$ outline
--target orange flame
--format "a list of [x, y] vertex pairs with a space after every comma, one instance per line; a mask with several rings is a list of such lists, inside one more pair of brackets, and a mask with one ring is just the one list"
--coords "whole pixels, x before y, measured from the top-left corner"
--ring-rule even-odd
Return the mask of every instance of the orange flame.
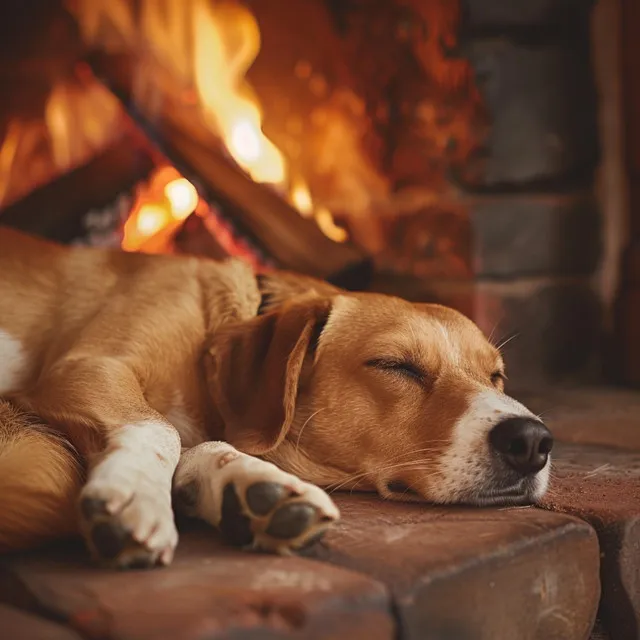
[[185, 0], [179, 3], [156, 0], [139, 0], [140, 25], [136, 26], [135, 15], [129, 0], [72, 0], [72, 5], [87, 41], [112, 50], [124, 44], [129, 49], [138, 45], [141, 51], [147, 51], [182, 80], [192, 79], [202, 111], [210, 127], [218, 134], [232, 158], [256, 182], [276, 185], [285, 193], [290, 204], [306, 217], [313, 217], [326, 235], [339, 242], [346, 240], [346, 232], [335, 224], [330, 210], [315, 205], [308, 187], [301, 177], [292, 182], [287, 163], [282, 153], [264, 133], [262, 128], [263, 116], [257, 96], [246, 79], [246, 74], [260, 51], [260, 31], [255, 17], [247, 8], [236, 2], [228, 1], [214, 3], [207, 0]]
[[100, 85], [87, 76], [83, 65], [76, 65], [70, 74], [51, 89], [41, 118], [31, 119], [17, 116], [9, 121], [4, 137], [0, 136], [0, 205], [4, 206], [63, 173], [85, 162], [118, 135], [121, 108], [116, 98]]
[[125, 224], [122, 248], [127, 251], [138, 251], [143, 249], [150, 252], [154, 252], [153, 245], [148, 244], [150, 240], [159, 234], [173, 231], [178, 228], [179, 224], [198, 208], [199, 198], [195, 187], [172, 167], [165, 167], [155, 172], [147, 185], [139, 187], [135, 203]]
[[195, 2], [193, 14], [195, 85], [206, 114], [213, 118], [215, 126], [234, 160], [257, 182], [281, 184], [285, 181], [286, 170], [284, 157], [273, 143], [262, 133], [262, 115], [257, 100], [251, 88], [244, 78], [260, 49], [260, 33], [256, 20], [250, 11], [240, 5], [225, 3], [212, 10], [207, 2]]

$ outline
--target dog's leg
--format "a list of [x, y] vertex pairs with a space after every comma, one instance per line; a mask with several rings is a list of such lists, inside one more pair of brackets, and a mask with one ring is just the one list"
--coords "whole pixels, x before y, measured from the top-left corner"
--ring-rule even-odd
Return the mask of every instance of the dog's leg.
[[80, 527], [92, 552], [98, 559], [120, 568], [150, 566], [170, 563], [178, 540], [171, 503], [171, 482], [180, 454], [180, 439], [176, 429], [147, 404], [135, 375], [123, 364], [113, 360], [92, 358], [67, 361], [44, 377], [25, 402], [34, 411], [61, 428], [84, 457], [88, 466], [88, 479], [80, 495]]
[[81, 527], [91, 550], [97, 558], [122, 568], [152, 566], [156, 564], [168, 564], [172, 559], [178, 539], [171, 503], [171, 479], [179, 457], [180, 441], [176, 430], [160, 416], [148, 413], [108, 433], [107, 449], [90, 468], [88, 480], [80, 495]]
[[198, 517], [219, 528], [227, 542], [236, 545], [284, 554], [307, 547], [320, 539], [328, 528], [339, 516], [338, 509], [323, 490], [281, 470], [273, 464], [240, 452], [225, 442], [208, 442], [184, 451], [174, 477], [174, 506], [188, 515]]

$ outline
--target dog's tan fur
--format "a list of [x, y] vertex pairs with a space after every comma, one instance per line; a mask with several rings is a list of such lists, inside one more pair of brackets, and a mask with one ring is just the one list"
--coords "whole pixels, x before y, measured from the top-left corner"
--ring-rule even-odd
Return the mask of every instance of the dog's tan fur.
[[[389, 296], [348, 293], [308, 278], [281, 273], [266, 277], [261, 288], [249, 268], [238, 260], [221, 263], [190, 257], [151, 256], [75, 248], [65, 248], [0, 228], [0, 360], [3, 347], [20, 366], [0, 394], [0, 538], [0, 549], [12, 549], [69, 533], [85, 467], [91, 471], [121, 447], [122, 425], [153, 424], [157, 434], [178, 432], [183, 448], [214, 440], [228, 442], [242, 452], [261, 456], [304, 480], [320, 485], [375, 490], [388, 497], [388, 483], [400, 481], [424, 498], [440, 502], [473, 501], [473, 486], [482, 470], [461, 447], [452, 452], [457, 427], [476, 397], [496, 398], [495, 416], [527, 410], [503, 396], [503, 361], [476, 326], [456, 311], [435, 305], [415, 305]], [[418, 381], [387, 367], [386, 362], [413, 362], [421, 373]], [[157, 464], [173, 464], [171, 437], [155, 452]], [[257, 315], [261, 301], [267, 312]]]
[[64, 440], [33, 418], [4, 401], [0, 400], [0, 505], [2, 524], [0, 528], [0, 550], [27, 548], [37, 545], [53, 536], [63, 536], [77, 531], [75, 512], [75, 500], [81, 488], [82, 470], [77, 457]]

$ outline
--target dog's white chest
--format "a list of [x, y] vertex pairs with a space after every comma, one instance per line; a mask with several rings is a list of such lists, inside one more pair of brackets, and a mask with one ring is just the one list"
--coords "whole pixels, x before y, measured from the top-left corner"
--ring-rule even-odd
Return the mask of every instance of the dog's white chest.
[[20, 342], [5, 331], [0, 328], [0, 395], [18, 390], [26, 375], [28, 363], [26, 354]]

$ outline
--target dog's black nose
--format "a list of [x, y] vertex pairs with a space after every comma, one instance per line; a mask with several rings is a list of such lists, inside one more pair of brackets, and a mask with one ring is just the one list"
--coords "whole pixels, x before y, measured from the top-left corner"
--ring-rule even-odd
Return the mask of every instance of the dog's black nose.
[[549, 454], [553, 446], [553, 438], [550, 432], [543, 423], [535, 419], [524, 417], [511, 417], [500, 422], [490, 431], [489, 440], [491, 445], [512, 468], [523, 475], [533, 474], [541, 470], [547, 462]]

